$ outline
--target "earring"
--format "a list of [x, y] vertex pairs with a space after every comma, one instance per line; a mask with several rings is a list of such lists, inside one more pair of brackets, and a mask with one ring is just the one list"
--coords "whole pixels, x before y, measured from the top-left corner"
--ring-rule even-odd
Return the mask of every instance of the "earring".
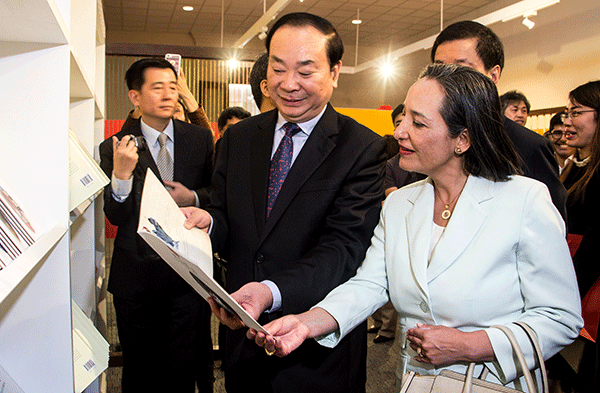
[[458, 146], [455, 150], [455, 152], [458, 156], [459, 155], [461, 154], [461, 150]]

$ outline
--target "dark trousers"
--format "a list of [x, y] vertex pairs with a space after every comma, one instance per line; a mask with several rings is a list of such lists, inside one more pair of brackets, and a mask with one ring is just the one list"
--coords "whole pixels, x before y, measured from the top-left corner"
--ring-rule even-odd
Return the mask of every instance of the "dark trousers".
[[207, 303], [188, 286], [172, 297], [155, 298], [151, 301], [145, 302], [133, 301], [115, 296], [114, 300], [119, 338], [123, 353], [122, 393], [141, 392], [161, 392], [194, 393], [196, 380], [200, 392], [212, 392], [213, 375], [212, 360], [212, 345], [210, 337], [210, 310]]

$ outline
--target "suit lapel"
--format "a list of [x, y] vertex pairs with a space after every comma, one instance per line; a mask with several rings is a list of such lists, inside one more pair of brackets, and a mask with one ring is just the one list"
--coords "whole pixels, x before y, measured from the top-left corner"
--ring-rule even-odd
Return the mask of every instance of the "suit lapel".
[[252, 196], [254, 208], [255, 219], [257, 226], [258, 233], [261, 233], [265, 224], [267, 191], [269, 178], [270, 160], [278, 111], [274, 110], [267, 115], [266, 121], [259, 123], [257, 127], [248, 131], [251, 133], [250, 142], [250, 161], [249, 165], [251, 169]]
[[405, 223], [408, 236], [408, 249], [411, 269], [416, 282], [423, 293], [428, 296], [427, 285], [427, 269], [430, 244], [432, 232], [434, 195], [433, 186], [429, 178], [422, 188], [416, 190], [408, 197], [408, 201], [413, 203], [413, 207], [406, 216]]
[[[339, 133], [337, 118], [337, 113], [329, 104], [322, 117], [316, 125], [293, 164], [279, 193], [269, 217], [266, 221], [265, 226], [262, 232], [261, 241], [264, 240], [288, 207], [293, 201], [297, 193], [319, 166], [324, 162], [336, 145], [331, 137]], [[263, 205], [266, 205], [266, 199], [263, 199]]]
[[444, 252], [434, 252], [428, 272], [428, 281], [431, 281], [446, 270], [462, 253], [473, 240], [486, 219], [487, 215], [482, 209], [480, 205], [481, 202], [487, 200], [493, 196], [490, 187], [491, 183], [484, 179], [469, 176], [468, 180], [462, 193], [458, 200], [455, 208], [444, 232], [436, 248]]
[[173, 119], [174, 133], [174, 154], [173, 161], [174, 165], [173, 180], [176, 181], [181, 181], [181, 176], [184, 172], [185, 160], [179, 159], [178, 155], [182, 153], [185, 148], [185, 144], [188, 139], [186, 136], [187, 131], [174, 120]]

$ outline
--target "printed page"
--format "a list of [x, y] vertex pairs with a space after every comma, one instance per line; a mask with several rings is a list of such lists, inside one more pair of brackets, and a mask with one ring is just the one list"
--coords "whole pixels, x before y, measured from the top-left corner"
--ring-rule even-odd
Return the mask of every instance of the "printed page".
[[198, 228], [188, 230], [184, 228], [185, 216], [162, 184], [150, 169], [148, 169], [143, 190], [140, 212], [140, 219], [137, 232], [162, 258], [204, 298], [213, 297], [218, 304], [232, 314], [238, 316], [246, 326], [267, 333], [213, 278], [213, 256], [211, 242], [208, 234]]

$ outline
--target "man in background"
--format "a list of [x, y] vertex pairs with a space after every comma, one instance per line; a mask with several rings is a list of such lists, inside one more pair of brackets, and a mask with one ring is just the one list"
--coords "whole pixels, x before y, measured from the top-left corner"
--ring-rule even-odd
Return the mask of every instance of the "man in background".
[[267, 88], [267, 79], [268, 57], [268, 53], [262, 53], [256, 60], [251, 70], [249, 77], [249, 82], [255, 102], [261, 113], [263, 113], [276, 108], [275, 103], [269, 95]]
[[130, 100], [140, 111], [142, 116], [100, 145], [101, 166], [111, 181], [104, 191], [104, 211], [110, 222], [118, 227], [111, 263], [108, 289], [113, 295], [119, 338], [123, 354], [122, 392], [169, 392], [194, 393], [196, 377], [201, 391], [212, 391], [212, 347], [210, 339], [210, 312], [205, 301], [137, 235], [141, 197], [146, 172], [149, 167], [169, 189], [169, 193], [179, 206], [205, 206], [208, 200], [208, 188], [213, 169], [213, 139], [210, 131], [188, 123], [172, 119], [178, 99], [177, 76], [171, 63], [163, 59], [142, 59], [131, 65], [126, 74]]
[[531, 107], [529, 102], [525, 95], [515, 90], [511, 90], [500, 96], [501, 108], [504, 115], [511, 120], [518, 124], [525, 126], [529, 112]]
[[[492, 79], [493, 83], [498, 83], [504, 64], [504, 53], [502, 43], [497, 35], [489, 28], [477, 22], [471, 21], [460, 21], [448, 26], [437, 36], [431, 51], [431, 61], [437, 63], [455, 63], [473, 68]], [[504, 117], [504, 127], [520, 158], [521, 166], [525, 176], [533, 178], [546, 184], [554, 204], [565, 220], [566, 217], [566, 190], [560, 181], [558, 175], [558, 166], [552, 145], [546, 138]]]

